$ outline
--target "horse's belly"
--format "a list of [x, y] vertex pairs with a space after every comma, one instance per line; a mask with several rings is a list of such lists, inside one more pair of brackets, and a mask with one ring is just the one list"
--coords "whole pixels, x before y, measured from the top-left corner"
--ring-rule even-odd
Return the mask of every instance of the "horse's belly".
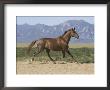
[[61, 51], [62, 49], [62, 47], [58, 45], [52, 45], [47, 48], [54, 51]]
[[56, 51], [61, 51], [63, 49], [60, 47], [55, 47], [51, 50]]

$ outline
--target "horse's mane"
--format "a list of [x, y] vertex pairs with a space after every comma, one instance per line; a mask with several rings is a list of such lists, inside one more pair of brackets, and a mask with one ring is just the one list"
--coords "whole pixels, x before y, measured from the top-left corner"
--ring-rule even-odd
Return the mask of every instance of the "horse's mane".
[[61, 38], [69, 31], [66, 31], [60, 36], [57, 37], [61, 39]]
[[63, 36], [69, 31], [65, 31], [63, 35], [61, 36]]

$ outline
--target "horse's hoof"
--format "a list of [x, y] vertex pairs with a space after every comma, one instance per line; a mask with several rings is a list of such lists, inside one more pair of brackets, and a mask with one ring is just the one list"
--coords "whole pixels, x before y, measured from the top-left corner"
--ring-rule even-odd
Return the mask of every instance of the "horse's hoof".
[[78, 64], [79, 64], [79, 62], [75, 62]]
[[32, 61], [34, 61], [34, 58], [32, 58]]
[[73, 63], [75, 61], [68, 61], [69, 63]]
[[53, 63], [56, 64], [56, 62]]

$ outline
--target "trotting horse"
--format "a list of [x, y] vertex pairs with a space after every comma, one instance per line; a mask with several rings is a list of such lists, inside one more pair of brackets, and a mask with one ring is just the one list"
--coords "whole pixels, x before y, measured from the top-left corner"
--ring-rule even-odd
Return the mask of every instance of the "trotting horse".
[[32, 60], [33, 62], [35, 55], [36, 55], [40, 53], [45, 50], [46, 50], [46, 52], [51, 61], [53, 61], [54, 64], [56, 64], [55, 60], [53, 60], [50, 56], [50, 50], [55, 51], [62, 51], [63, 57], [64, 59], [65, 55], [65, 52], [69, 54], [75, 61], [76, 62], [78, 61], [74, 59], [68, 48], [70, 47], [68, 45], [71, 37], [74, 37], [78, 39], [79, 37], [79, 36], [76, 31], [75, 28], [71, 28], [69, 29], [68, 30], [64, 32], [64, 34], [56, 38], [40, 38], [42, 39], [31, 41], [33, 42], [29, 45], [28, 49], [28, 53], [29, 53], [31, 49], [35, 44], [36, 46], [37, 49], [39, 49], [35, 51], [37, 52], [34, 52]]

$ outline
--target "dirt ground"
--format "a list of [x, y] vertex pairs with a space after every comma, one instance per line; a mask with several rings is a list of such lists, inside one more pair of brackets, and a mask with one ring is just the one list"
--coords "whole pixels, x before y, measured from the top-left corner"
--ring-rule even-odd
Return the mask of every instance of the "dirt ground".
[[81, 64], [73, 63], [57, 61], [57, 64], [53, 64], [52, 62], [46, 62], [46, 63], [38, 61], [32, 63], [25, 61], [17, 61], [16, 65], [17, 65], [16, 69], [16, 73], [19, 74], [94, 74], [94, 64], [92, 63], [87, 63]]

